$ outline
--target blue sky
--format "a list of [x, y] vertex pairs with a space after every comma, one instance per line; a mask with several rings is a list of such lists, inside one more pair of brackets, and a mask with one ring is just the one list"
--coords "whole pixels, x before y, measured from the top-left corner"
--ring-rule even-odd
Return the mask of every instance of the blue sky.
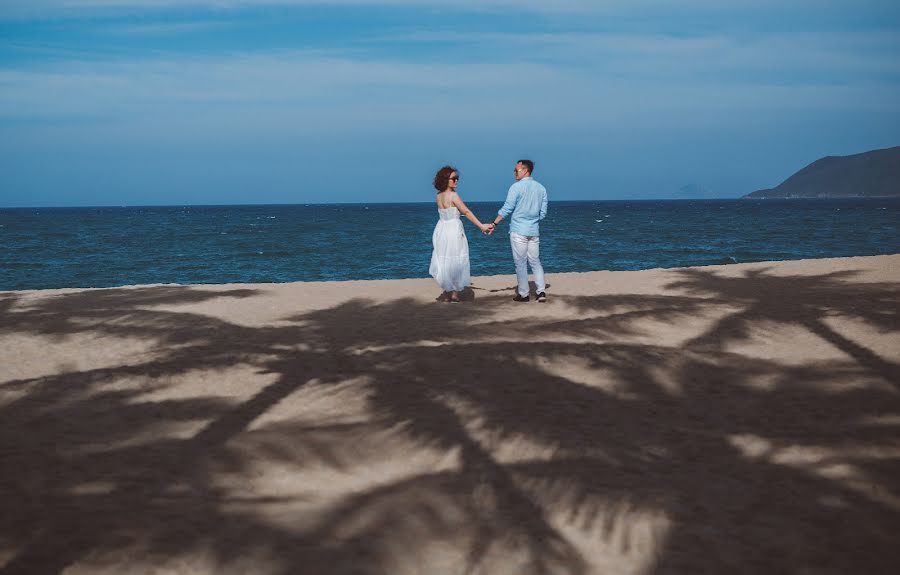
[[468, 200], [502, 200], [517, 158], [535, 159], [537, 176], [555, 199], [627, 199], [701, 196], [734, 197], [775, 185], [816, 158], [900, 145], [900, 2], [873, 0], [608, 0], [307, 1], [303, 0], [2, 0], [0, 8], [0, 206], [39, 206], [432, 201], [431, 176], [442, 164], [451, 163], [461, 169], [460, 193]]

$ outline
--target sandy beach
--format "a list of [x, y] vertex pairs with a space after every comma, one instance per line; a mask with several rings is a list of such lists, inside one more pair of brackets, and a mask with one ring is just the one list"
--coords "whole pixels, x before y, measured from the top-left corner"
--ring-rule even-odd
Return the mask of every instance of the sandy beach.
[[166, 285], [0, 293], [0, 574], [244, 573], [275, 574], [609, 574], [720, 573], [895, 574], [900, 558], [900, 255], [625, 272], [548, 274], [548, 303], [513, 303], [515, 276], [476, 277], [462, 304], [438, 303], [439, 290], [431, 279], [242, 285]]

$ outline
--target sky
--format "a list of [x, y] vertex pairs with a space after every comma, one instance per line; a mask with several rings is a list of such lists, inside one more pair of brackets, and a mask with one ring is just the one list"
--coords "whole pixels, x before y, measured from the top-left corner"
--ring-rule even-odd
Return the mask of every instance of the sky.
[[468, 201], [503, 201], [516, 159], [529, 158], [552, 200], [650, 199], [704, 197], [731, 198], [776, 185], [815, 159], [900, 145], [900, 3], [895, 0], [457, 0], [453, 2], [423, 0], [0, 0], [0, 207], [413, 202], [433, 201], [432, 177], [437, 169], [448, 163], [460, 169], [460, 194]]

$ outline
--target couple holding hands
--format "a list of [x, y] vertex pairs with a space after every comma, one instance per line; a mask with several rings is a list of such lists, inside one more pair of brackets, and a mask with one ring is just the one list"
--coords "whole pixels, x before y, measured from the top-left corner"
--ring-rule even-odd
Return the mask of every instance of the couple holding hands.
[[535, 165], [529, 160], [521, 160], [516, 163], [514, 171], [516, 181], [509, 189], [506, 200], [491, 224], [484, 224], [471, 212], [456, 191], [459, 180], [459, 171], [451, 166], [443, 166], [435, 175], [433, 184], [438, 193], [436, 197], [439, 219], [433, 233], [433, 250], [429, 272], [444, 291], [443, 300], [453, 303], [459, 302], [459, 292], [470, 284], [470, 268], [468, 243], [460, 216], [464, 216], [485, 234], [492, 235], [500, 221], [510, 218], [510, 240], [517, 277], [517, 293], [513, 300], [517, 302], [528, 302], [530, 298], [528, 279], [528, 264], [533, 272], [536, 286], [536, 301], [546, 302], [544, 273], [539, 257], [539, 222], [547, 215], [547, 190], [531, 176]]

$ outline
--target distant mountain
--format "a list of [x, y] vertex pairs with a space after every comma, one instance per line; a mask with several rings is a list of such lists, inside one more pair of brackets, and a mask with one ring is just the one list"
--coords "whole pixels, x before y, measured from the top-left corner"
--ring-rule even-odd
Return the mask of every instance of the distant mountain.
[[794, 174], [775, 188], [756, 191], [743, 197], [750, 198], [882, 197], [900, 196], [900, 146], [847, 156], [830, 156], [819, 159]]

